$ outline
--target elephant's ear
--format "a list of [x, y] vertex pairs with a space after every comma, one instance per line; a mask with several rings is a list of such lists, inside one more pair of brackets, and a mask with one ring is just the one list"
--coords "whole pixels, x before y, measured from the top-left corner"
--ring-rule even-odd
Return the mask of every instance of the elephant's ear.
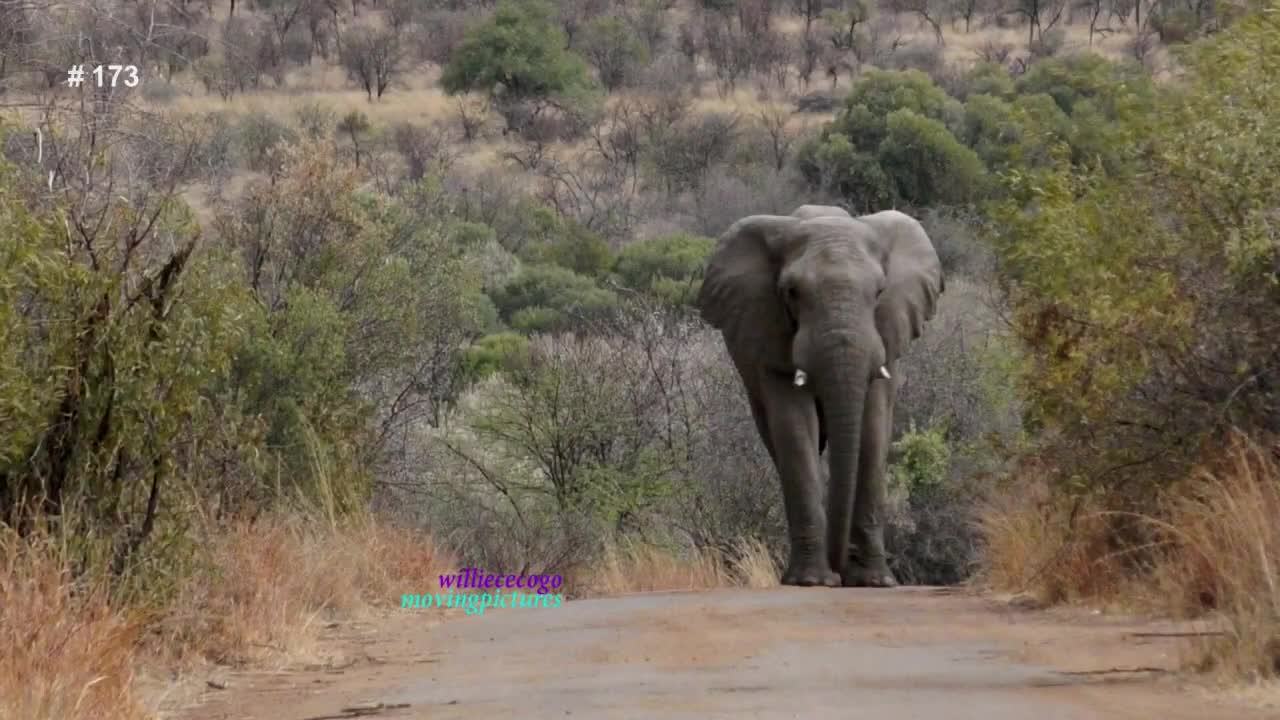
[[[779, 341], [789, 334], [789, 327], [777, 290], [777, 277], [789, 248], [796, 241], [794, 229], [799, 219], [784, 216], [754, 215], [737, 221], [720, 238], [707, 263], [697, 301], [702, 318], [712, 326], [722, 330], [731, 344], [764, 342], [766, 337], [776, 336]], [[769, 347], [785, 347], [782, 342]]]
[[946, 288], [941, 264], [932, 243], [921, 224], [913, 218], [898, 211], [883, 211], [858, 218], [873, 226], [886, 242], [885, 286], [879, 298], [876, 310], [876, 323], [885, 347], [887, 364], [905, 355], [908, 345], [922, 334], [924, 325], [934, 317], [939, 297]]

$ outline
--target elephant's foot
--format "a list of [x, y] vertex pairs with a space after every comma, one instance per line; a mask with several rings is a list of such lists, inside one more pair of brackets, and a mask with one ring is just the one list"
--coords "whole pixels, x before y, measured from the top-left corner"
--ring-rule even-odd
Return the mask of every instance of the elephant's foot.
[[782, 585], [840, 587], [841, 577], [836, 573], [818, 563], [799, 563], [792, 561], [788, 566], [781, 579]]
[[869, 562], [865, 564], [851, 559], [842, 574], [842, 585], [846, 587], [879, 587], [890, 588], [898, 586], [898, 582], [883, 560]]

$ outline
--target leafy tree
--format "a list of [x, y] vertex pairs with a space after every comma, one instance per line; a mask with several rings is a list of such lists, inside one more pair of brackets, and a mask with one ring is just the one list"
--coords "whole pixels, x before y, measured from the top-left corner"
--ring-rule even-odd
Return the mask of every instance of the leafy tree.
[[915, 15], [930, 26], [934, 33], [937, 44], [941, 46], [945, 44], [942, 25], [950, 9], [943, 0], [890, 0], [887, 4], [887, 9], [899, 14], [904, 13]]
[[855, 85], [841, 114], [816, 137], [803, 145], [797, 154], [798, 167], [809, 182], [848, 199], [853, 206], [866, 211], [880, 210], [894, 202], [923, 205], [939, 202], [964, 202], [981, 195], [984, 171], [980, 159], [955, 139], [952, 131], [964, 131], [964, 107], [918, 70], [891, 71], [871, 70]]
[[797, 161], [803, 174], [813, 184], [824, 190], [849, 200], [852, 206], [863, 212], [873, 212], [888, 206], [891, 201], [890, 181], [875, 155], [869, 152], [860, 152], [844, 134], [832, 134], [820, 142], [810, 142], [803, 146], [798, 154]]
[[610, 93], [624, 85], [632, 74], [648, 62], [649, 54], [648, 49], [635, 35], [621, 18], [610, 16], [601, 16], [593, 20], [585, 26], [580, 51], [596, 69], [601, 83]]
[[344, 39], [340, 61], [351, 79], [357, 82], [366, 91], [368, 99], [381, 98], [402, 68], [403, 59], [399, 35], [394, 29], [382, 30], [360, 27], [348, 33]]
[[952, 131], [958, 129], [962, 118], [962, 105], [936, 85], [928, 75], [918, 70], [885, 71], [872, 69], [860, 78], [846, 101], [845, 109], [830, 127], [830, 132], [838, 132], [849, 137], [860, 150], [869, 151], [878, 147], [888, 133], [888, 116], [896, 110], [907, 109], [922, 117], [936, 120]]
[[250, 112], [240, 119], [237, 130], [241, 157], [248, 167], [257, 171], [273, 171], [279, 166], [279, 150], [289, 143], [296, 141], [296, 134], [289, 126], [262, 112]]
[[975, 152], [962, 144], [938, 121], [918, 115], [911, 110], [901, 109], [890, 114], [887, 119], [887, 135], [878, 150], [879, 163], [892, 183], [895, 195], [915, 205], [958, 204], [982, 198], [986, 184], [985, 169]]
[[[61, 530], [87, 542], [103, 540], [112, 571], [121, 573], [165, 523], [159, 509], [180, 495], [193, 475], [204, 477], [202, 460], [185, 450], [202, 439], [212, 445], [225, 430], [214, 407], [214, 382], [225, 373], [244, 329], [242, 318], [253, 311], [252, 303], [225, 264], [228, 258], [197, 244], [198, 228], [189, 209], [176, 198], [159, 193], [133, 200], [86, 185], [74, 204], [31, 202], [26, 189], [43, 185], [0, 160], [0, 521], [24, 533], [38, 517], [58, 517]], [[86, 208], [98, 224], [84, 223]]]
[[356, 168], [360, 166], [361, 158], [361, 147], [360, 138], [369, 132], [371, 124], [366, 114], [358, 110], [352, 110], [341, 119], [336, 128], [337, 132], [347, 135], [350, 139], [354, 151]]
[[590, 84], [585, 64], [580, 57], [566, 50], [566, 40], [550, 5], [538, 0], [529, 0], [520, 3], [504, 2], [490, 20], [469, 31], [454, 53], [441, 78], [441, 85], [448, 94], [482, 91], [513, 100], [528, 100], [587, 88]]
[[218, 234], [246, 257], [245, 280], [264, 312], [239, 357], [230, 384], [253, 411], [267, 418], [272, 442], [289, 468], [288, 477], [302, 488], [313, 477], [308, 434], [347, 444], [364, 474], [352, 470], [352, 483], [376, 468], [389, 472], [382, 451], [415, 422], [434, 422], [452, 395], [459, 348], [490, 325], [496, 312], [480, 291], [480, 269], [437, 219], [422, 216], [388, 198], [366, 195], [358, 189], [356, 171], [337, 166], [330, 145], [310, 144], [294, 150], [277, 181], [256, 186], [239, 207], [217, 218]]
[[[1059, 469], [1055, 476], [1067, 488], [1115, 493], [1135, 503], [1148, 503], [1153, 486], [1184, 475], [1203, 445], [1233, 426], [1252, 433], [1276, 432], [1280, 410], [1280, 356], [1276, 355], [1279, 249], [1274, 222], [1274, 188], [1280, 185], [1280, 151], [1270, 139], [1280, 134], [1275, 108], [1280, 101], [1280, 83], [1275, 72], [1256, 72], [1256, 68], [1280, 68], [1280, 25], [1274, 14], [1258, 13], [1185, 51], [1187, 74], [1182, 84], [1157, 92], [1151, 109], [1114, 136], [1126, 142], [1117, 149], [1142, 171], [1141, 183], [1098, 166], [1072, 167], [1067, 149], [1061, 147], [1053, 169], [1010, 175], [1011, 198], [1000, 204], [993, 226], [1014, 306], [1014, 322], [1030, 351], [1020, 371], [1034, 421], [1048, 429], [1040, 449]], [[1074, 91], [1064, 104], [1080, 113], [1084, 92]]]
[[[864, 0], [838, 0], [820, 14], [829, 30], [829, 43], [837, 50], [848, 52], [854, 51], [859, 40], [860, 25], [867, 23], [871, 16], [870, 6]], [[806, 11], [806, 29], [810, 27], [808, 20], [808, 14]]]

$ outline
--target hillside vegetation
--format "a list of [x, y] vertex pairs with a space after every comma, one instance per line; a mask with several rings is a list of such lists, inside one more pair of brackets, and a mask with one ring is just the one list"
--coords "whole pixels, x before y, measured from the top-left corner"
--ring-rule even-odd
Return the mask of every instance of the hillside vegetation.
[[[862, 213], [896, 206], [920, 218], [936, 244], [948, 278], [938, 316], [907, 359], [892, 465], [888, 547], [900, 581], [983, 584], [1056, 602], [1111, 602], [1222, 623], [1199, 657], [1237, 679], [1280, 676], [1280, 199], [1280, 6], [1167, 0], [640, 0], [507, 0], [0, 1], [0, 687], [0, 716], [42, 718], [143, 717], [155, 709], [134, 678], [200, 663], [280, 662], [305, 657], [317, 618], [386, 608], [455, 566], [566, 575], [572, 595], [774, 581], [787, 539], [777, 482], [720, 339], [690, 308], [715, 237], [741, 216], [828, 202]], [[68, 68], [136, 64], [138, 87], [66, 87]]]

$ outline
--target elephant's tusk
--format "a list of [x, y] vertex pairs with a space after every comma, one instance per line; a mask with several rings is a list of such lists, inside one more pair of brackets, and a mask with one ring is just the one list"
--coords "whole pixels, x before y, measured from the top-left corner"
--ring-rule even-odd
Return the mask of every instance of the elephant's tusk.
[[806, 384], [807, 376], [803, 370], [797, 369], [794, 376], [793, 383], [795, 387], [802, 387]]
[[885, 366], [881, 365], [879, 369], [879, 373], [884, 379], [888, 380], [892, 379], [890, 374]]

